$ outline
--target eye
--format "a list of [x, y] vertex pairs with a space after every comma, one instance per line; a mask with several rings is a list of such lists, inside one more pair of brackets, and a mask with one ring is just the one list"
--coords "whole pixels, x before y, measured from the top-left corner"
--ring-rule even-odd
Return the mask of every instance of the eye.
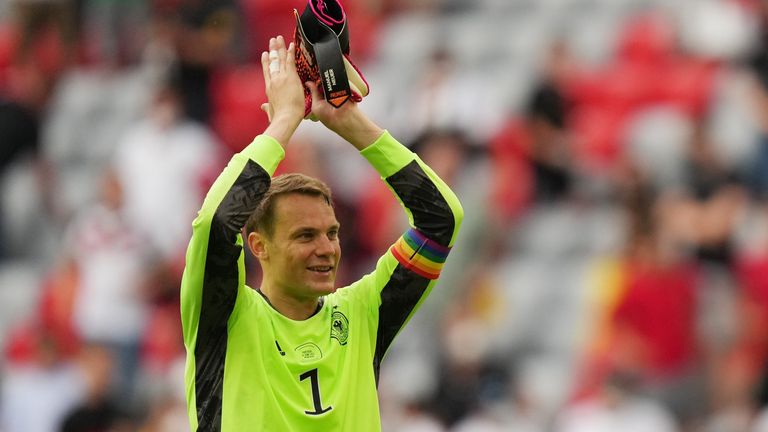
[[308, 231], [303, 231], [305, 232], [300, 232], [296, 237], [300, 240], [307, 241], [311, 240], [314, 238], [314, 234], [313, 233]]
[[337, 229], [333, 229], [335, 230], [330, 230], [327, 235], [328, 235], [328, 238], [334, 240], [338, 238], [339, 232]]

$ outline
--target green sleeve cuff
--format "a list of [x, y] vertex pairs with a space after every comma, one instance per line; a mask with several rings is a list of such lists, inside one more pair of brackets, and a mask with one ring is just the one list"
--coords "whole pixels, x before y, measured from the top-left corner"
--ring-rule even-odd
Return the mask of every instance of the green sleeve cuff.
[[270, 176], [274, 175], [278, 165], [285, 158], [285, 151], [278, 141], [269, 135], [261, 134], [256, 137], [241, 153], [257, 163], [268, 172]]
[[394, 174], [416, 158], [415, 154], [408, 149], [391, 136], [390, 132], [386, 131], [373, 143], [364, 149], [359, 153], [375, 168], [382, 178], [387, 178]]

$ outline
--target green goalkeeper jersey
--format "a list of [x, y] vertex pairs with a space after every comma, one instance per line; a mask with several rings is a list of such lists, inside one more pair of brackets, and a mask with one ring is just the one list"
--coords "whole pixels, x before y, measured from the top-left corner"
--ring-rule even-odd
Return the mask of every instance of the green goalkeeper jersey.
[[321, 299], [318, 311], [305, 321], [292, 320], [278, 313], [261, 293], [245, 285], [242, 228], [268, 188], [272, 174], [284, 156], [283, 148], [270, 136], [260, 135], [243, 151], [235, 155], [210, 189], [195, 221], [187, 254], [181, 294], [182, 325], [187, 357], [185, 376], [189, 418], [193, 430], [240, 432], [336, 431], [365, 432], [381, 430], [376, 386], [381, 362], [394, 338], [432, 288], [451, 247], [463, 215], [459, 202], [447, 186], [413, 153], [386, 133], [361, 152], [386, 182], [405, 209], [412, 227], [379, 259], [375, 269], [360, 280]]

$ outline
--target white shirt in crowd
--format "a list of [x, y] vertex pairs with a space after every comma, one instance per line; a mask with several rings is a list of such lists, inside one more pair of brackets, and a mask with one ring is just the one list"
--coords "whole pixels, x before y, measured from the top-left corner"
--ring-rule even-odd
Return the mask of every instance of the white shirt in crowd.
[[87, 340], [95, 340], [122, 343], [135, 343], [142, 335], [148, 314], [148, 307], [142, 292], [148, 257], [146, 243], [136, 231], [129, 227], [117, 211], [98, 204], [88, 209], [75, 220], [68, 233], [68, 245], [78, 268], [79, 281], [74, 305], [73, 320], [80, 335]]
[[555, 429], [556, 432], [613, 432], [617, 431], [628, 432], [676, 432], [677, 428], [671, 415], [663, 408], [651, 400], [637, 397], [626, 396], [618, 405], [610, 406], [599, 399], [578, 404], [565, 409], [562, 414]]
[[218, 155], [213, 137], [205, 127], [192, 122], [179, 122], [167, 128], [163, 128], [148, 120], [135, 125], [118, 145], [116, 152], [115, 167], [124, 189], [124, 206], [129, 222], [147, 235], [155, 248], [165, 257], [172, 258], [184, 250], [191, 234], [191, 224], [201, 204], [206, 188], [204, 181], [211, 172], [223, 168], [216, 165]]

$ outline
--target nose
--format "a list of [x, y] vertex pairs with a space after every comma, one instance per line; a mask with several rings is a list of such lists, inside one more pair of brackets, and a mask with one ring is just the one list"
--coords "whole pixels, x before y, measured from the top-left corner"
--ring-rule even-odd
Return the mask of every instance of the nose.
[[319, 236], [317, 241], [315, 250], [315, 254], [319, 256], [325, 256], [334, 255], [336, 251], [334, 241], [330, 239], [326, 236]]

